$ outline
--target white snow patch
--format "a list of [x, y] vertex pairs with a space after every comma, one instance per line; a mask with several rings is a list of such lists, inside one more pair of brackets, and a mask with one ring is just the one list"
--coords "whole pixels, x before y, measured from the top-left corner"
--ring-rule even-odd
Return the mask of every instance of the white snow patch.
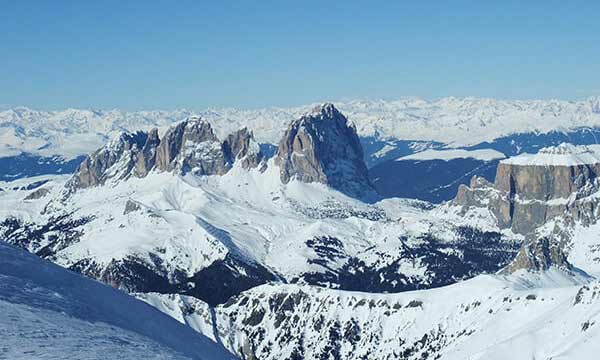
[[399, 158], [395, 161], [414, 160], [424, 161], [429, 160], [442, 160], [447, 161], [461, 158], [465, 159], [470, 158], [483, 161], [490, 161], [500, 159], [504, 159], [506, 156], [501, 152], [491, 149], [466, 150], [462, 149], [456, 149], [438, 150], [431, 149], [420, 152]]

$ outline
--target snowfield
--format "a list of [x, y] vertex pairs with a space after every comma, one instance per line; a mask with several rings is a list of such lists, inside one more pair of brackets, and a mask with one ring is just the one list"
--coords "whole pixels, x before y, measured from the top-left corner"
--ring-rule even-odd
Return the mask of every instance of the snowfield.
[[394, 358], [409, 359], [592, 359], [600, 348], [598, 322], [600, 318], [600, 285], [596, 282], [588, 283], [591, 278], [571, 275], [552, 267], [546, 273], [534, 274], [523, 272], [511, 276], [485, 275], [442, 288], [393, 294], [370, 294], [293, 285], [264, 285], [245, 292], [214, 310], [216, 317], [211, 317], [207, 307], [195, 300], [180, 295], [143, 294], [139, 296], [144, 300], [208, 336], [219, 334], [225, 346], [241, 357], [255, 356], [261, 359], [293, 358], [301, 353], [303, 358], [384, 359]]
[[467, 159], [467, 158], [484, 161], [489, 161], [506, 158], [504, 154], [498, 151], [490, 149], [470, 150], [459, 149], [437, 150], [430, 149], [396, 159], [396, 161], [411, 160], [419, 161], [434, 160], [442, 160], [447, 161], [455, 159]]
[[105, 359], [110, 358], [133, 359], [232, 359], [233, 357], [217, 344], [207, 338], [196, 333], [167, 316], [122, 292], [69, 271], [26, 252], [0, 242], [0, 359]]

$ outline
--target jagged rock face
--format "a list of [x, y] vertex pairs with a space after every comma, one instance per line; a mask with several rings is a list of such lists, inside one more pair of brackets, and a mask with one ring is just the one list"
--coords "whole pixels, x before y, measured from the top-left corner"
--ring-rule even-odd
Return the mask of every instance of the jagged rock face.
[[363, 160], [363, 151], [354, 126], [331, 104], [326, 104], [316, 108], [310, 113], [291, 123], [279, 144], [276, 163], [281, 169], [281, 181], [287, 183], [294, 178], [304, 182], [318, 182], [323, 183], [351, 195], [358, 195], [372, 188], [366, 166]]
[[254, 139], [253, 133], [245, 127], [229, 135], [224, 142], [224, 146], [228, 151], [231, 161], [239, 160], [242, 162], [242, 166], [247, 169], [256, 167], [259, 165], [263, 158], [259, 145]]
[[507, 228], [526, 237], [518, 254], [505, 271], [512, 272], [522, 269], [535, 271], [548, 269], [551, 265], [567, 269], [573, 268], [567, 260], [569, 246], [573, 240], [568, 230], [578, 223], [586, 226], [596, 222], [600, 215], [598, 208], [599, 197], [595, 195], [600, 189], [600, 156], [584, 146], [562, 145], [555, 147], [542, 149], [537, 155], [528, 154], [502, 161], [498, 167], [494, 185], [483, 179], [474, 177], [469, 187], [461, 186], [453, 203], [462, 206], [462, 211], [466, 212], [472, 207], [489, 209], [495, 216], [500, 227]]
[[590, 164], [566, 166], [530, 166], [516, 165], [509, 163], [500, 163], [497, 170], [495, 184], [497, 189], [524, 197], [528, 200], [548, 201], [554, 199], [568, 198], [573, 193], [580, 190], [587, 184], [595, 179], [600, 169], [600, 164]]
[[461, 186], [453, 203], [465, 207], [488, 207], [497, 217], [499, 226], [527, 235], [532, 233], [539, 227], [557, 217], [566, 217], [568, 221], [594, 222], [597, 217], [597, 199], [588, 196], [600, 190], [600, 158], [586, 147], [565, 144], [555, 147], [542, 149], [539, 154], [520, 156], [501, 162], [498, 167], [494, 185], [480, 178], [473, 178], [469, 187]]
[[143, 178], [151, 171], [172, 171], [182, 174], [192, 172], [197, 175], [221, 175], [229, 171], [235, 161], [240, 161], [244, 168], [253, 168], [261, 164], [264, 157], [251, 132], [245, 127], [231, 134], [222, 142], [218, 139], [209, 123], [199, 118], [191, 118], [168, 129], [161, 139], [156, 128], [148, 132], [124, 133], [86, 158], [77, 170], [69, 185], [70, 190], [102, 185], [109, 179], [123, 180], [133, 176]]
[[198, 118], [194, 118], [183, 122], [174, 127], [170, 128], [164, 136], [157, 149], [156, 162], [157, 170], [168, 171], [176, 170], [182, 173], [192, 172], [198, 175], [221, 175], [227, 172], [231, 168], [231, 164], [227, 156], [224, 146], [218, 139], [214, 133], [209, 123]]
[[[255, 142], [252, 132], [243, 128], [231, 134], [222, 142], [218, 139], [209, 123], [199, 118], [191, 118], [168, 129], [161, 139], [158, 134], [158, 130], [154, 129], [147, 133], [124, 134], [87, 158], [80, 166], [71, 183], [73, 189], [102, 185], [109, 179], [124, 179], [131, 176], [144, 177], [152, 170], [175, 172], [182, 174], [191, 172], [197, 175], [222, 175], [228, 172], [236, 161], [241, 161], [241, 166], [247, 169], [256, 167], [263, 162], [264, 158], [259, 145]], [[281, 181], [287, 183], [294, 178], [304, 182], [321, 182], [352, 196], [360, 196], [373, 190], [363, 158], [363, 151], [354, 126], [330, 103], [316, 108], [310, 113], [291, 123], [280, 143], [275, 163], [281, 167]]]
[[543, 271], [550, 269], [550, 267], [555, 266], [569, 271], [572, 267], [566, 258], [568, 257], [564, 250], [564, 246], [554, 238], [543, 237], [527, 243], [523, 245], [515, 258], [510, 265], [506, 267], [505, 271], [511, 273], [522, 269], [526, 270]]
[[158, 134], [158, 129], [154, 128], [149, 132], [145, 143], [141, 150], [136, 154], [135, 175], [139, 177], [144, 177], [151, 171], [155, 164], [156, 160], [156, 154], [157, 148], [160, 144], [160, 140]]
[[80, 165], [70, 182], [70, 186], [77, 188], [86, 188], [104, 184], [110, 178], [122, 179], [130, 176], [134, 167], [139, 174], [146, 173], [153, 165], [153, 158], [145, 159], [138, 162], [138, 153], [143, 157], [143, 153], [146, 146], [150, 147], [152, 140], [148, 133], [141, 132], [130, 134], [125, 132], [105, 146], [86, 158]]

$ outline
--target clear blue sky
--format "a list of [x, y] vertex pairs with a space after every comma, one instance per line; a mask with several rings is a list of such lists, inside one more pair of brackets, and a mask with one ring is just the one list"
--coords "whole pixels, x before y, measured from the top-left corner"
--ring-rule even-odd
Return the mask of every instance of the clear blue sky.
[[0, 3], [0, 104], [12, 106], [22, 105], [45, 109], [72, 107], [143, 109], [204, 108], [210, 106], [230, 106], [251, 108], [275, 105], [287, 106], [316, 101], [356, 98], [375, 98], [465, 96], [509, 98], [551, 98], [578, 99], [600, 94], [600, 1], [588, 1], [240, 1], [47, 1], [7, 0]]

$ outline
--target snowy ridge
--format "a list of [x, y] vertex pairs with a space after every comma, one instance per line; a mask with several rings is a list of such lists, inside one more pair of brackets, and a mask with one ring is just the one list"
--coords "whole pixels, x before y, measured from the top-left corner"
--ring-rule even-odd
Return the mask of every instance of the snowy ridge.
[[600, 149], [598, 146], [588, 146], [580, 145], [578, 146], [566, 143], [563, 143], [557, 146], [543, 148], [536, 154], [523, 154], [501, 161], [502, 164], [525, 166], [565, 166], [588, 165], [592, 165], [600, 163], [600, 153], [596, 152]]
[[196, 326], [201, 332], [208, 331], [207, 335], [217, 333], [225, 346], [240, 357], [265, 359], [294, 358], [386, 359], [395, 358], [410, 360], [415, 359], [550, 359], [590, 358], [598, 349], [597, 340], [600, 334], [597, 323], [600, 319], [600, 285], [596, 282], [588, 283], [554, 268], [543, 274], [521, 274], [514, 276], [483, 275], [460, 283], [438, 289], [415, 291], [398, 294], [369, 294], [293, 285], [265, 285], [250, 290], [214, 309], [216, 316], [210, 316], [202, 306], [188, 306], [180, 299], [158, 294], [148, 294], [144, 298], [164, 311], [183, 315], [181, 321], [193, 323], [207, 321], [201, 326]]
[[[356, 125], [359, 136], [372, 136], [383, 139], [435, 140], [455, 147], [475, 144], [513, 133], [532, 132], [544, 133], [553, 130], [563, 130], [600, 125], [600, 101], [598, 97], [580, 101], [538, 100], [504, 100], [448, 97], [433, 101], [411, 98], [390, 101], [380, 100], [358, 100], [334, 103]], [[269, 108], [253, 110], [225, 109], [157, 111], [86, 110], [72, 109], [57, 111], [39, 111], [21, 107], [0, 111], [0, 156], [7, 156], [28, 152], [45, 156], [58, 155], [68, 158], [91, 152], [121, 131], [147, 130], [152, 127], [165, 127], [193, 115], [198, 115], [211, 122], [220, 138], [245, 125], [254, 130], [257, 141], [274, 144], [281, 136], [288, 123], [314, 108], [316, 103], [303, 106], [288, 108]]]

